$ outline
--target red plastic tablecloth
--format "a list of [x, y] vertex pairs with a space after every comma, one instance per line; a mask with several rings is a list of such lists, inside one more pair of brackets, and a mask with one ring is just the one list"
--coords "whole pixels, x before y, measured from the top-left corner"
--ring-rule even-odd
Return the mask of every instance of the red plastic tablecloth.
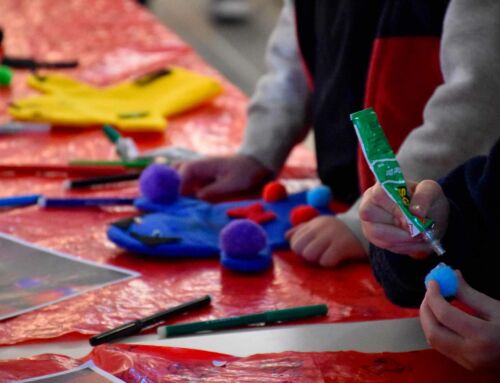
[[[329, 305], [330, 313], [322, 322], [363, 320], [414, 316], [416, 312], [395, 307], [384, 298], [367, 265], [353, 265], [335, 270], [326, 270], [307, 265], [288, 251], [276, 255], [273, 269], [267, 273], [251, 276], [241, 276], [220, 269], [218, 260], [168, 261], [143, 258], [122, 252], [106, 239], [105, 233], [108, 223], [132, 214], [128, 209], [92, 210], [40, 210], [37, 206], [0, 213], [0, 230], [44, 246], [91, 260], [130, 268], [144, 274], [140, 278], [101, 289], [0, 323], [0, 344], [13, 344], [33, 339], [56, 338], [70, 333], [93, 334], [204, 294], [213, 295], [213, 308], [182, 319], [198, 320], [323, 302]], [[171, 119], [166, 134], [136, 136], [140, 149], [146, 149], [171, 144], [190, 148], [206, 154], [224, 154], [233, 152], [241, 138], [245, 122], [246, 97], [219, 74], [204, 63], [194, 51], [132, 0], [1, 0], [0, 5], [0, 24], [5, 32], [4, 51], [11, 56], [32, 56], [42, 60], [78, 59], [81, 65], [68, 73], [96, 84], [106, 84], [168, 65], [178, 65], [217, 77], [224, 85], [226, 92], [210, 104]], [[0, 163], [64, 163], [74, 158], [115, 159], [114, 148], [98, 130], [72, 130], [56, 129], [48, 134], [24, 134], [0, 137]], [[41, 193], [51, 196], [64, 194], [61, 179], [30, 176], [16, 177], [2, 175], [0, 197], [30, 193]], [[6, 120], [6, 103], [30, 92], [25, 85], [26, 72], [17, 71], [12, 88], [0, 90], [0, 120]], [[137, 195], [137, 188], [133, 185], [91, 194], [131, 196]], [[313, 167], [312, 156], [299, 149], [289, 164]]]
[[[130, 345], [108, 345], [95, 348], [83, 361], [90, 359], [100, 368], [127, 382], [134, 383], [218, 382], [319, 383], [421, 383], [425, 382], [482, 383], [491, 383], [499, 381], [490, 375], [469, 372], [434, 351], [429, 350], [401, 353], [363, 353], [350, 351], [336, 352], [290, 352], [267, 354], [259, 354], [243, 358], [203, 351], [177, 348]], [[63, 371], [79, 366], [82, 361], [60, 355], [46, 354], [30, 358], [7, 361], [0, 361], [0, 383]]]

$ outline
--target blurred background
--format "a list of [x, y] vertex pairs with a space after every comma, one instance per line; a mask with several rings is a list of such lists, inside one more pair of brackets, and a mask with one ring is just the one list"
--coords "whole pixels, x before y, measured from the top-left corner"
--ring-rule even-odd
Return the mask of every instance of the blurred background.
[[166, 25], [187, 42], [212, 66], [216, 68], [247, 95], [252, 95], [257, 79], [265, 71], [264, 56], [265, 48], [268, 37], [274, 26], [282, 5], [282, 0], [146, 0], [146, 4], [155, 15]]
[[[283, 0], [144, 0], [152, 13], [167, 26], [192, 46], [208, 63], [219, 71], [248, 96], [252, 95], [258, 78], [265, 72], [264, 54], [268, 38], [276, 22], [283, 4]], [[311, 131], [304, 142], [307, 149], [314, 151], [314, 137]]]

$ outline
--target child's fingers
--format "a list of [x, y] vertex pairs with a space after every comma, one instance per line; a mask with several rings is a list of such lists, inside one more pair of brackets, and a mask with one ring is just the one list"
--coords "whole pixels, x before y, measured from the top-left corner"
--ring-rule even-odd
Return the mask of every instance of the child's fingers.
[[362, 203], [359, 210], [359, 216], [362, 221], [373, 223], [381, 223], [397, 225], [399, 224], [399, 220], [386, 210], [376, 205], [368, 204], [370, 203], [364, 204]]
[[455, 307], [445, 300], [440, 293], [438, 284], [434, 281], [430, 281], [425, 298], [435, 318], [440, 324], [465, 338], [470, 338], [477, 334], [481, 328], [483, 323], [481, 319], [474, 317]]
[[437, 319], [429, 305], [428, 300], [426, 295], [420, 307], [420, 322], [427, 341], [429, 345], [450, 358], [455, 359], [458, 350], [463, 347], [464, 340], [462, 337], [451, 330], [440, 324], [439, 320]]
[[320, 238], [316, 237], [313, 241], [309, 242], [304, 249], [300, 254], [304, 259], [310, 262], [316, 263], [321, 257], [329, 247], [330, 242], [324, 238]]
[[309, 225], [306, 223], [298, 226], [289, 239], [290, 243], [290, 247], [294, 252], [298, 254], [302, 254], [307, 245], [314, 239], [315, 235], [314, 230], [310, 230]]
[[395, 204], [390, 198], [379, 183], [377, 183], [371, 187], [364, 192], [363, 196], [363, 200], [370, 206], [377, 206], [389, 212], [393, 211]]
[[410, 210], [415, 214], [421, 217], [425, 217], [428, 213], [432, 205], [436, 200], [442, 196], [442, 192], [441, 188], [437, 182], [430, 180], [425, 180], [417, 184], [411, 200], [410, 206]]
[[413, 239], [409, 233], [405, 230], [395, 226], [391, 224], [377, 223], [372, 223], [374, 224], [363, 225], [363, 230], [365, 235], [369, 241], [380, 247], [384, 247], [380, 245], [390, 246], [395, 244], [409, 241], [413, 241]]
[[288, 242], [292, 238], [299, 229], [301, 225], [298, 225], [293, 227], [287, 231], [285, 233], [285, 238]]
[[186, 195], [194, 195], [199, 189], [213, 181], [215, 178], [215, 170], [211, 161], [190, 161], [182, 164], [178, 169], [181, 176], [181, 194]]

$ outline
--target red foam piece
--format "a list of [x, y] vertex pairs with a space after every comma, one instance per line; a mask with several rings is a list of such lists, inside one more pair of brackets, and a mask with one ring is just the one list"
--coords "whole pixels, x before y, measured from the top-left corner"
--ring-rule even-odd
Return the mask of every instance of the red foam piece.
[[231, 218], [246, 218], [251, 220], [257, 223], [264, 223], [276, 219], [276, 215], [274, 212], [265, 210], [262, 204], [256, 203], [247, 206], [229, 209], [225, 213]]
[[290, 216], [290, 221], [293, 226], [297, 226], [298, 225], [306, 222], [318, 216], [319, 214], [318, 210], [313, 207], [309, 205], [301, 205], [296, 207], [291, 211]]
[[263, 190], [262, 195], [263, 200], [267, 202], [276, 202], [285, 199], [288, 195], [284, 185], [277, 181], [273, 181], [266, 184]]

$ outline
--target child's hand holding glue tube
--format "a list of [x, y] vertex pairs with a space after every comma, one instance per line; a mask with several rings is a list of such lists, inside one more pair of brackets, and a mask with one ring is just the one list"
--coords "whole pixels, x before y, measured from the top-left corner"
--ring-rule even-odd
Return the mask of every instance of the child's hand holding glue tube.
[[[429, 245], [438, 255], [442, 255], [445, 251], [436, 237], [434, 222], [426, 216], [427, 211], [422, 211], [421, 202], [410, 204], [410, 194], [400, 167], [373, 110], [369, 108], [352, 114], [351, 117], [362, 149], [368, 164], [380, 186], [379, 186], [394, 203], [393, 208], [386, 201], [385, 205], [393, 214], [385, 214], [385, 224], [396, 223], [401, 227], [401, 217], [405, 218], [412, 237], [420, 235], [428, 244], [427, 248], [422, 244], [422, 249], [428, 249]], [[404, 244], [399, 241], [405, 239], [402, 232], [394, 231], [395, 237], [391, 238], [395, 241], [396, 248]], [[422, 202], [427, 201], [427, 210], [432, 204], [426, 197]], [[386, 241], [381, 235], [376, 238]], [[397, 252], [401, 253], [403, 249], [399, 248]], [[395, 215], [398, 210], [402, 214]], [[390, 249], [388, 246], [382, 247]]]
[[[386, 249], [394, 253], [407, 254], [415, 258], [427, 257], [433, 249], [431, 245], [421, 236], [412, 237], [408, 228], [408, 221], [399, 207], [388, 195], [379, 182], [364, 192], [359, 212], [364, 234], [369, 241], [378, 247]], [[429, 218], [434, 222], [433, 232], [435, 240], [440, 240], [443, 236], [447, 227], [449, 208], [449, 203], [438, 183], [430, 180], [426, 180], [419, 183], [409, 181], [407, 184], [411, 197], [410, 203], [408, 208], [410, 212], [420, 219]]]

